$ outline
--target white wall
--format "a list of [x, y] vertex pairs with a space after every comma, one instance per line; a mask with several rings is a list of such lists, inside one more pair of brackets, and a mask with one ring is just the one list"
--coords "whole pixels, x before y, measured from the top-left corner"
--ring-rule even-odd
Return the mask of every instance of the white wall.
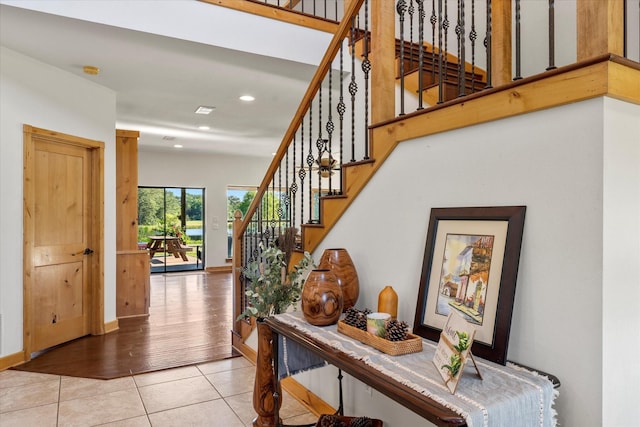
[[0, 334], [0, 357], [23, 351], [23, 286], [22, 228], [23, 214], [23, 124], [105, 142], [105, 202], [104, 215], [105, 221], [104, 270], [104, 321], [115, 320], [115, 118], [116, 94], [110, 90], [5, 48], [0, 47], [0, 163], [0, 229], [3, 235], [3, 243], [0, 247], [0, 314], [2, 318]]
[[[226, 226], [227, 210], [227, 189], [228, 185], [259, 186], [272, 159], [255, 157], [239, 157], [235, 156], [195, 153], [186, 153], [167, 151], [141, 151], [139, 153], [139, 186], [146, 186], [189, 187], [205, 188], [205, 267], [214, 267], [226, 265], [227, 249], [227, 230]], [[173, 171], [181, 171], [176, 174], [157, 173], [166, 166]]]
[[[638, 128], [639, 106], [601, 98], [427, 137], [401, 143], [315, 252], [317, 260], [325, 247], [347, 247], [359, 273], [361, 292], [357, 307], [377, 308], [377, 294], [386, 285], [393, 285], [399, 296], [399, 318], [413, 322], [430, 211], [433, 207], [523, 205], [527, 207], [508, 358], [558, 376], [562, 383], [556, 405], [561, 426], [630, 426], [640, 418], [637, 405], [639, 365], [637, 359], [639, 341], [638, 282], [636, 271], [640, 257], [638, 224], [640, 197], [638, 178], [640, 132]], [[424, 421], [375, 392], [370, 398], [361, 384], [349, 379], [345, 384], [347, 412], [379, 417], [390, 427], [424, 426]], [[325, 368], [300, 376], [303, 383], [331, 404], [337, 405], [336, 388]], [[624, 347], [602, 348], [623, 336]], [[618, 286], [620, 275], [630, 281]]]
[[638, 201], [640, 197], [640, 115], [639, 106], [605, 98], [603, 172], [603, 287], [602, 291], [603, 309], [603, 364], [602, 368], [603, 384], [603, 418], [612, 426], [621, 426], [640, 419], [640, 410], [637, 399], [640, 394], [640, 373], [638, 356], [640, 352], [640, 319], [638, 312], [640, 297], [640, 278], [636, 271], [640, 265], [640, 207]]

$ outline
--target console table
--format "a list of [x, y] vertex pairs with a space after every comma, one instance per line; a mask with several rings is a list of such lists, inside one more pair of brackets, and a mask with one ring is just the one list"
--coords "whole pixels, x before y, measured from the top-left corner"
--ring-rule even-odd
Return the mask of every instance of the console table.
[[[293, 312], [272, 317], [265, 320], [273, 332], [273, 355], [276, 362], [281, 352], [278, 346], [278, 334], [303, 346], [303, 348], [321, 356], [324, 360], [368, 385], [438, 426], [466, 426], [468, 421], [474, 420], [473, 425], [500, 425], [523, 425], [523, 417], [531, 416], [531, 425], [553, 426], [555, 422], [555, 412], [552, 408], [555, 395], [553, 382], [546, 377], [522, 368], [497, 365], [477, 358], [484, 381], [466, 370], [455, 396], [448, 393], [432, 361], [435, 344], [424, 339], [422, 352], [401, 356], [389, 356], [338, 332], [336, 326], [316, 327], [307, 323], [300, 312]], [[514, 412], [519, 418], [511, 420], [505, 418]], [[278, 363], [274, 363], [276, 380], [278, 381]]]

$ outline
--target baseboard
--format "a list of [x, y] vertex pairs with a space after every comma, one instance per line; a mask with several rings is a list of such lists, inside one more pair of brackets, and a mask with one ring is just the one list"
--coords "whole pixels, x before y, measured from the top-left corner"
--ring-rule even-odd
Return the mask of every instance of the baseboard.
[[118, 319], [115, 319], [115, 320], [108, 322], [107, 321], [104, 325], [105, 334], [117, 331], [119, 328], [119, 324]]
[[20, 352], [12, 354], [0, 358], [0, 372], [14, 366], [21, 364], [25, 362], [24, 356], [24, 352]]
[[257, 351], [245, 344], [241, 336], [231, 331], [232, 335], [232, 346], [238, 351], [246, 358], [254, 364], [256, 364], [257, 358]]
[[[307, 389], [292, 377], [288, 377], [281, 380], [281, 386], [286, 391], [295, 399], [299, 402], [308, 410], [317, 416], [324, 414], [333, 414], [337, 410], [324, 401], [319, 397]], [[255, 364], [257, 359], [257, 351], [243, 343], [241, 337], [232, 331], [232, 345], [237, 350], [246, 358], [250, 361]]]
[[119, 320], [123, 319], [142, 318], [147, 318], [149, 317], [149, 313], [145, 314], [139, 314], [135, 315], [119, 316], [116, 318]]
[[311, 412], [318, 417], [323, 414], [334, 414], [337, 410], [331, 406], [306, 388], [292, 377], [288, 377], [281, 380], [281, 387]]
[[205, 270], [208, 273], [231, 273], [232, 271], [232, 266], [230, 265], [226, 265], [224, 266], [206, 267]]

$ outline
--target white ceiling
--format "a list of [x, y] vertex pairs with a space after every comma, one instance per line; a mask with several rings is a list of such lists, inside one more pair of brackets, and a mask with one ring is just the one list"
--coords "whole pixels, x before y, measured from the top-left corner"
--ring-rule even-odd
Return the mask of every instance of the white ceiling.
[[[112, 89], [117, 95], [116, 128], [141, 131], [139, 143], [141, 150], [175, 150], [173, 144], [183, 144], [182, 150], [260, 156], [270, 156], [276, 150], [316, 68], [305, 63], [183, 40], [4, 5], [0, 6], [0, 45]], [[200, 105], [215, 106], [215, 111], [207, 116], [197, 115], [193, 112]], [[96, 76], [85, 75], [82, 70], [83, 65], [95, 65], [102, 71]], [[238, 36], [243, 33], [259, 39], [260, 33], [251, 34], [253, 28], [238, 28]], [[239, 95], [250, 94], [257, 99], [251, 103], [240, 101]], [[198, 130], [199, 125], [209, 125], [211, 130]]]

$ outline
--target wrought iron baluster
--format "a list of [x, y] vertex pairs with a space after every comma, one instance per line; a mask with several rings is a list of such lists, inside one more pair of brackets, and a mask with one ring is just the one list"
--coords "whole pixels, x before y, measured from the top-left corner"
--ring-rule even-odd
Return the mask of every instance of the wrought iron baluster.
[[313, 144], [312, 142], [313, 138], [312, 131], [313, 124], [312, 123], [313, 118], [312, 109], [312, 101], [310, 101], [309, 108], [309, 148], [307, 158], [306, 160], [309, 172], [308, 193], [309, 214], [309, 218], [308, 223], [313, 223], [313, 211], [312, 204], [313, 200], [312, 183], [312, 177], [311, 173], [314, 160], [312, 152], [312, 148]]
[[268, 216], [269, 223], [271, 227], [271, 232], [272, 240], [275, 236], [276, 220], [276, 198], [275, 177], [275, 172], [272, 178], [271, 211], [270, 216]]
[[443, 52], [442, 48], [443, 32], [442, 4], [443, 0], [438, 0], [438, 60], [438, 104], [443, 102], [444, 97], [443, 90]]
[[306, 167], [304, 161], [305, 160], [304, 153], [304, 116], [301, 121], [301, 129], [300, 133], [301, 137], [300, 152], [300, 167], [298, 173], [300, 180], [300, 188], [301, 192], [300, 205], [300, 224], [304, 223], [304, 208], [305, 188], [304, 181], [306, 174]]
[[257, 214], [257, 224], [256, 243], [254, 249], [254, 256], [257, 261], [260, 255], [259, 249], [259, 244], [263, 242], [263, 225], [262, 221], [263, 215], [263, 200], [261, 199], [258, 205]]
[[293, 225], [291, 221], [290, 202], [290, 198], [291, 196], [289, 190], [289, 148], [285, 155], [285, 185], [284, 187], [285, 191], [285, 195], [284, 204], [285, 208], [284, 215], [285, 213], [286, 222], [290, 228]]
[[492, 88], [492, 66], [491, 68], [492, 57], [492, 0], [487, 0], [486, 17], [486, 33], [484, 41], [486, 53], [486, 57], [487, 81], [486, 88]]
[[423, 71], [424, 67], [424, 21], [425, 17], [424, 4], [424, 0], [416, 0], [418, 7], [418, 77], [418, 106], [417, 110], [423, 109], [423, 98], [422, 93], [424, 89]]
[[448, 13], [448, 0], [444, 0], [444, 19], [443, 23], [444, 43], [444, 49], [443, 53], [444, 61], [444, 69], [442, 70], [443, 74], [441, 74], [441, 79], [443, 82], [448, 81], [449, 66], [448, 61], [448, 31], [450, 24]]
[[369, 159], [369, 132], [368, 128], [369, 120], [369, 74], [371, 70], [371, 63], [369, 59], [369, 43], [370, 39], [369, 28], [369, 21], [368, 10], [369, 0], [365, 0], [364, 8], [365, 10], [365, 26], [364, 33], [365, 37], [364, 42], [364, 59], [361, 66], [364, 73], [364, 89], [365, 93], [364, 100], [364, 117], [365, 121], [364, 132], [364, 154], [363, 159]]
[[352, 17], [351, 32], [351, 81], [349, 85], [349, 90], [351, 97], [351, 162], [355, 162], [355, 96], [357, 92], [357, 84], [355, 80], [355, 57], [356, 53], [355, 48], [355, 21]]
[[513, 80], [518, 80], [522, 79], [521, 70], [521, 0], [515, 0], [515, 57], [515, 76]]
[[[340, 48], [339, 70], [340, 74], [339, 94], [339, 101], [337, 107], [337, 111], [339, 115], [339, 156], [338, 161], [340, 165], [342, 165], [343, 159], [343, 145], [344, 137], [343, 133], [344, 121], [344, 114], [346, 110], [346, 106], [344, 100], [344, 87], [343, 83], [344, 71], [344, 65], [343, 56], [344, 50], [343, 48], [344, 44], [344, 40]], [[340, 178], [340, 187], [339, 194], [342, 194], [343, 189], [342, 184], [343, 180]]]
[[435, 49], [436, 43], [436, 25], [438, 21], [436, 14], [435, 0], [432, 0], [432, 9], [430, 17], [430, 22], [432, 29], [431, 59], [431, 85], [436, 81], [436, 59], [435, 55], [436, 47]]
[[326, 130], [328, 135], [328, 147], [327, 147], [329, 155], [329, 165], [328, 190], [328, 194], [333, 194], [332, 180], [333, 170], [333, 161], [334, 163], [332, 148], [332, 137], [334, 129], [334, 126], [332, 114], [332, 73], [330, 68], [329, 73], [329, 98], [328, 102], [329, 106], [328, 111], [328, 117], [326, 126]]
[[472, 67], [471, 86], [471, 90], [473, 94], [475, 91], [476, 76], [475, 55], [475, 45], [477, 37], [477, 34], [475, 26], [475, 0], [472, 0], [471, 4], [472, 9], [471, 16], [472, 14], [471, 21], [472, 19], [471, 30], [469, 36], [471, 42], [472, 60]]
[[284, 202], [286, 195], [286, 193], [282, 191], [283, 187], [282, 186], [282, 172], [283, 168], [282, 165], [283, 161], [286, 161], [286, 157], [281, 160], [280, 166], [278, 169], [278, 186], [277, 184], [278, 192], [278, 204], [276, 209], [276, 213], [278, 217], [277, 221], [279, 232], [283, 231], [282, 230], [282, 223], [284, 219], [284, 212], [283, 208]]
[[466, 69], [465, 46], [465, 19], [464, 0], [458, 0], [458, 21], [456, 27], [456, 32], [458, 43], [458, 81], [459, 87], [458, 96], [466, 96]]
[[[316, 147], [318, 152], [318, 156], [316, 162], [318, 169], [317, 176], [318, 174], [318, 193], [319, 197], [322, 195], [322, 159], [324, 144], [322, 132], [322, 82], [319, 88], [318, 111], [318, 137], [316, 141]], [[320, 209], [318, 209], [318, 216], [316, 219], [319, 224], [320, 222]], [[319, 198], [318, 202], [319, 205]]]
[[556, 68], [555, 63], [555, 0], [549, 0], [548, 14], [549, 18], [549, 29], [548, 33], [549, 43], [549, 65], [546, 69], [547, 71], [552, 70]]
[[409, 15], [410, 29], [409, 34], [410, 32], [410, 36], [409, 65], [409, 70], [413, 71], [414, 67], [414, 55], [413, 51], [414, 51], [413, 31], [414, 15], [415, 11], [414, 2], [416, 0], [410, 0], [409, 5], [407, 11]]
[[405, 0], [399, 0], [396, 6], [396, 10], [399, 16], [400, 47], [399, 58], [400, 89], [400, 114], [401, 116], [405, 114], [404, 110], [405, 104], [404, 98], [405, 76], [405, 68], [404, 63], [405, 59], [404, 55], [405, 45], [404, 32], [404, 28], [405, 14], [407, 10], [407, 5]]
[[[295, 172], [292, 176], [292, 182], [290, 187], [291, 197], [291, 204], [290, 202], [291, 210], [291, 226], [296, 226], [296, 195], [298, 188], [296, 181], [296, 177]], [[292, 160], [292, 172], [296, 171], [295, 170], [296, 164], [296, 137], [294, 133], [292, 148], [293, 157]]]

